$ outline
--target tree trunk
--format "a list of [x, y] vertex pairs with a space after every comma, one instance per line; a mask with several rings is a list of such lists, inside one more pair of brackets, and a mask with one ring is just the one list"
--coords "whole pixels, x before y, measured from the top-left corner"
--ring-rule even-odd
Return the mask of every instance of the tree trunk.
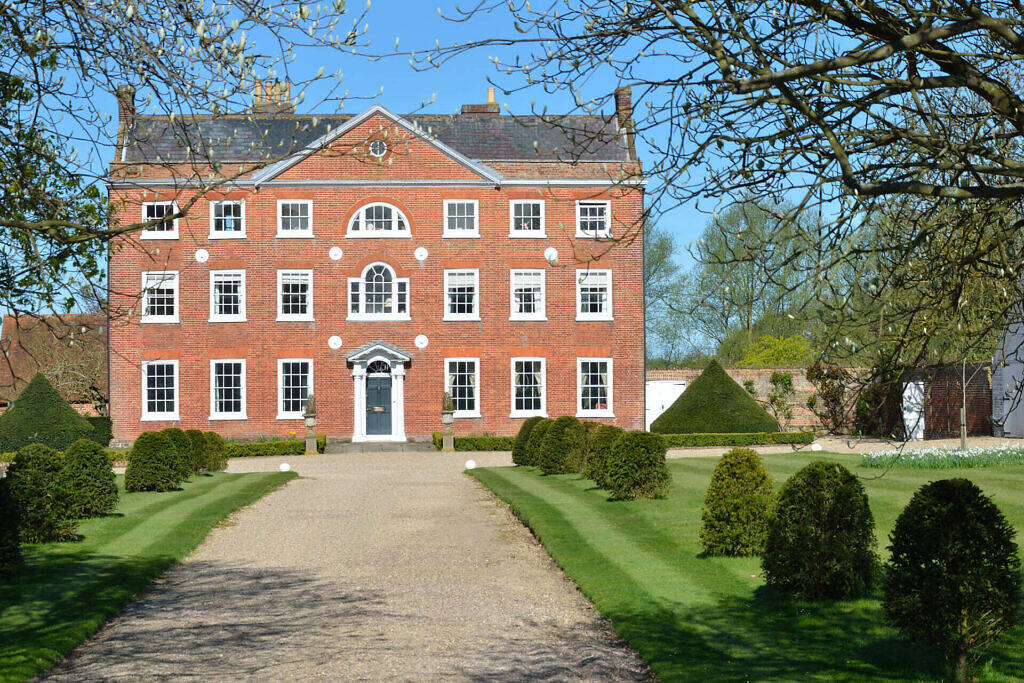
[[968, 665], [967, 652], [963, 651], [957, 654], [955, 665], [954, 674], [954, 680], [960, 683], [967, 683], [970, 679], [968, 673]]

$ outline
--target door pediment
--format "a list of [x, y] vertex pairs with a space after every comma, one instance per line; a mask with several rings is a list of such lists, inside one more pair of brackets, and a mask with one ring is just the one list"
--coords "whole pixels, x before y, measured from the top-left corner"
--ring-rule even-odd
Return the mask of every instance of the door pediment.
[[397, 363], [408, 363], [411, 359], [410, 355], [391, 345], [381, 341], [373, 342], [353, 351], [346, 355], [346, 360], [351, 363], [356, 364], [365, 364], [374, 359], [383, 358], [392, 364]]

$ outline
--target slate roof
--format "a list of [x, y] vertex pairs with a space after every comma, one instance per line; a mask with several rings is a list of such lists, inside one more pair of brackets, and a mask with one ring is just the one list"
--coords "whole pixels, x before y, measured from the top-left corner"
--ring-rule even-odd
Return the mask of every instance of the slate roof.
[[[202, 117], [179, 119], [172, 125], [167, 117], [139, 116], [129, 133], [124, 161], [132, 163], [189, 162], [189, 149], [201, 160], [209, 158], [224, 162], [248, 162], [279, 158], [304, 147], [349, 120], [351, 116], [275, 115], [232, 115], [218, 118]], [[404, 118], [470, 159], [486, 161], [518, 160], [624, 162], [629, 161], [629, 154], [613, 116], [565, 116], [556, 124], [543, 121], [536, 116], [412, 115]]]

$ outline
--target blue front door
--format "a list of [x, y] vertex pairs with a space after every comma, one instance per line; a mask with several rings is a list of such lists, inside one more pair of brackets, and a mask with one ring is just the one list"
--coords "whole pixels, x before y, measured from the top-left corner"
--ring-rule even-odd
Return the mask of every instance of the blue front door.
[[366, 380], [366, 435], [391, 435], [392, 431], [391, 417], [391, 376], [369, 376]]

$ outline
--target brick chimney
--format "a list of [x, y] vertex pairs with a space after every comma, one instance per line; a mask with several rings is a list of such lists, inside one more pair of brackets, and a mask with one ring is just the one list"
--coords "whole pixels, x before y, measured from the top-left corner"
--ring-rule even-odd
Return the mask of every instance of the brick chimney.
[[500, 108], [499, 104], [495, 102], [494, 95], [494, 87], [488, 87], [488, 98], [486, 104], [463, 104], [460, 112], [464, 115], [500, 115]]
[[631, 157], [635, 159], [635, 151], [633, 130], [631, 88], [628, 86], [620, 86], [614, 91], [615, 107], [615, 114], [619, 129], [626, 134], [626, 141]]
[[117, 85], [115, 96], [118, 104], [118, 127], [115, 153], [117, 161], [125, 161], [125, 148], [127, 133], [133, 127], [136, 117], [135, 88], [127, 84]]
[[271, 79], [256, 81], [253, 97], [253, 113], [270, 115], [277, 114], [291, 114], [295, 112], [294, 105], [290, 98], [290, 83]]

